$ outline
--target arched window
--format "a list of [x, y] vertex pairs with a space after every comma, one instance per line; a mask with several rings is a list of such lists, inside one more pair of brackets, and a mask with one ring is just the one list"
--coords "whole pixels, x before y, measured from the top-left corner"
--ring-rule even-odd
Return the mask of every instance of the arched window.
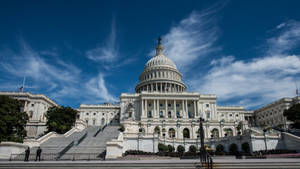
[[157, 125], [154, 129], [154, 133], [160, 134], [160, 127], [158, 126]]
[[185, 128], [183, 131], [183, 137], [186, 138], [190, 138], [190, 133], [188, 128]]
[[219, 133], [218, 129], [214, 128], [211, 132], [213, 138], [219, 138]]
[[224, 130], [226, 135], [224, 136], [228, 135], [226, 136], [233, 136], [233, 132], [231, 128], [225, 128]]
[[103, 125], [105, 125], [105, 120], [106, 119], [102, 118], [101, 123]]
[[175, 138], [175, 129], [174, 128], [170, 128], [168, 132], [169, 138]]

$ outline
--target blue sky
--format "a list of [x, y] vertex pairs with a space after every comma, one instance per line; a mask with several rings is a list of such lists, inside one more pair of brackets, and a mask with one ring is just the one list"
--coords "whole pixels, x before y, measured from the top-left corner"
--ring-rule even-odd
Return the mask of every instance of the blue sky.
[[173, 60], [182, 74], [189, 91], [194, 91], [204, 94], [216, 94], [218, 98], [218, 105], [229, 105], [244, 106], [249, 109], [254, 109], [283, 97], [295, 97], [296, 84], [300, 85], [300, 14], [299, 10], [300, 2], [290, 0], [266, 1], [198, 1], [128, 1], [61, 1], [11, 1], [0, 1], [0, 91], [17, 91], [22, 84], [23, 77], [26, 77], [25, 91], [44, 94], [59, 104], [76, 108], [81, 104], [97, 104], [105, 102], [118, 102], [121, 92], [133, 93], [139, 75], [143, 70], [145, 64], [153, 55], [158, 35], [162, 36], [165, 49], [165, 54]]

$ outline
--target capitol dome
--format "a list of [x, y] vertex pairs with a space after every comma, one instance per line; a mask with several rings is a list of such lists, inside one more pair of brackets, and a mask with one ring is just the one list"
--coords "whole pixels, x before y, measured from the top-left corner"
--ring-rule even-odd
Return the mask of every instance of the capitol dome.
[[156, 47], [156, 55], [147, 62], [145, 66], [144, 71], [140, 74], [139, 78], [139, 82], [135, 89], [137, 93], [139, 93], [143, 91], [152, 92], [182, 92], [186, 90], [186, 86], [185, 85], [182, 81], [182, 77], [181, 73], [177, 70], [175, 63], [169, 58], [164, 55], [164, 48], [162, 44], [161, 43], [161, 38], [159, 38], [158, 43]]

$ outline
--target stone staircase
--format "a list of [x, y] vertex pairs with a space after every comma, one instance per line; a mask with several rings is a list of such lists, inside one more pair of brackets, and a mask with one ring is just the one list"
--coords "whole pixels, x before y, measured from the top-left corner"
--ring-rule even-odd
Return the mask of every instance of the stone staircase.
[[87, 127], [86, 129], [87, 133], [88, 133], [86, 137], [80, 144], [76, 145], [75, 145], [60, 158], [63, 160], [75, 160], [79, 159], [84, 160], [101, 159], [102, 158], [101, 154], [105, 152], [106, 148], [106, 142], [110, 140], [118, 137], [119, 131], [119, 126], [106, 126], [105, 128], [100, 131], [97, 135], [95, 135], [100, 128], [98, 127]]

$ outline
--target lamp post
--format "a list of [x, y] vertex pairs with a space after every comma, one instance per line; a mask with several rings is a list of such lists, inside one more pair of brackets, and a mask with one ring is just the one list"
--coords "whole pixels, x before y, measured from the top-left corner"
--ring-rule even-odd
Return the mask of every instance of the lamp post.
[[138, 133], [138, 139], [137, 146], [139, 152], [139, 140], [142, 133], [141, 132], [140, 130]]
[[265, 149], [267, 152], [267, 144], [266, 135], [267, 129], [263, 129], [264, 135]]

